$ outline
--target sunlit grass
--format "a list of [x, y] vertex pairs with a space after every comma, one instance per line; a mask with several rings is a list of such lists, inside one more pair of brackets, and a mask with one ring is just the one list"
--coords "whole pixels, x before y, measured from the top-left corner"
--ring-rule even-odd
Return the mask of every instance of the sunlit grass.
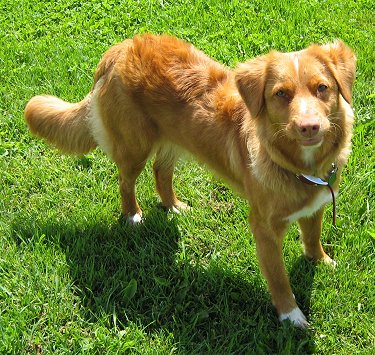
[[[0, 222], [0, 353], [183, 353], [187, 354], [300, 353], [370, 354], [374, 348], [374, 192], [374, 53], [372, 44], [374, 36], [374, 7], [371, 1], [301, 1], [297, 4], [284, 1], [110, 1], [10, 1], [2, 2], [0, 11]], [[253, 241], [247, 222], [248, 206], [219, 180], [189, 159], [178, 166], [175, 182], [179, 196], [193, 206], [193, 210], [181, 216], [166, 215], [159, 207], [149, 164], [138, 180], [138, 196], [144, 211], [145, 223], [133, 229], [121, 219], [116, 167], [98, 149], [83, 159], [64, 156], [29, 135], [23, 121], [22, 113], [25, 103], [34, 94], [49, 93], [71, 101], [79, 101], [91, 88], [93, 72], [102, 54], [110, 45], [140, 32], [169, 33], [188, 40], [211, 56], [229, 66], [274, 48], [286, 51], [301, 49], [312, 42], [323, 43], [339, 37], [353, 47], [358, 57], [358, 74], [354, 96], [356, 119], [353, 153], [344, 174], [338, 205], [338, 227], [332, 227], [328, 207], [322, 239], [329, 253], [339, 264], [335, 271], [320, 265], [315, 267], [302, 258], [297, 228], [291, 228], [284, 247], [286, 264], [298, 302], [309, 317], [311, 328], [307, 331], [299, 331], [278, 323], [265, 283], [259, 272]]]

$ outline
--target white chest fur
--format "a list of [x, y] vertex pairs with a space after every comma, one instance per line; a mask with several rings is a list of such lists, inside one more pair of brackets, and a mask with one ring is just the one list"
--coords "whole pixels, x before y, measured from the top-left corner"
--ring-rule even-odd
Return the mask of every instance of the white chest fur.
[[[317, 188], [321, 188], [321, 192], [319, 192], [314, 200], [308, 205], [288, 216], [286, 219], [289, 223], [292, 223], [303, 217], [308, 217], [312, 215], [316, 212], [324, 205], [332, 201], [332, 197], [330, 192], [328, 188], [325, 186], [317, 187]], [[335, 195], [337, 194], [336, 192]]]

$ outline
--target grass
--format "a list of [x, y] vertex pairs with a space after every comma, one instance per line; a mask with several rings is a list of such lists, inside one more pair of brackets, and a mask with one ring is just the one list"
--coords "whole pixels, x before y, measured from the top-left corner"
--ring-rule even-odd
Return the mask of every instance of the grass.
[[[96, 0], [85, 2], [72, 0], [48, 1], [7, 0], [0, 3], [0, 251], [0, 353], [19, 354], [35, 353], [110, 354], [136, 353], [147, 354], [241, 354], [245, 353], [268, 354], [369, 354], [374, 353], [374, 241], [374, 78], [374, 5], [372, 1], [312, 0], [293, 3], [286, 1], [200, 1], [168, 0], [132, 1]], [[340, 265], [335, 271], [321, 265], [315, 266], [302, 259], [297, 227], [292, 227], [287, 235], [284, 250], [286, 264], [298, 302], [309, 317], [311, 328], [304, 332], [278, 323], [265, 283], [259, 272], [253, 240], [247, 224], [248, 205], [207, 171], [189, 160], [180, 164], [176, 176], [176, 187], [181, 197], [193, 206], [193, 210], [182, 216], [165, 215], [158, 207], [150, 165], [138, 180], [138, 193], [146, 218], [141, 226], [132, 229], [121, 219], [116, 168], [99, 149], [82, 159], [64, 156], [29, 135], [23, 121], [22, 112], [26, 101], [34, 94], [46, 93], [57, 95], [71, 101], [78, 101], [90, 90], [94, 70], [103, 52], [112, 44], [141, 32], [170, 33], [189, 41], [219, 61], [229, 66], [274, 48], [286, 51], [301, 49], [312, 42], [323, 43], [340, 37], [356, 51], [358, 58], [358, 76], [355, 87], [354, 102], [356, 121], [352, 155], [345, 171], [338, 206], [338, 226], [334, 229], [330, 222], [330, 206], [326, 214], [323, 238], [324, 246]]]

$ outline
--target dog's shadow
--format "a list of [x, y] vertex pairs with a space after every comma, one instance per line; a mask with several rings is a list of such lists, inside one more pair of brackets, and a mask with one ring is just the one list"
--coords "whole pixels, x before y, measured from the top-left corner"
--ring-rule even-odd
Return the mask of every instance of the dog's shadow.
[[[280, 349], [293, 348], [295, 353], [310, 353], [314, 347], [313, 339], [309, 331], [296, 330], [289, 324], [279, 325], [268, 294], [258, 276], [243, 281], [240, 275], [223, 266], [218, 258], [206, 265], [191, 262], [186, 256], [186, 247], [179, 245], [180, 235], [178, 224], [179, 217], [168, 215], [159, 208], [154, 207], [141, 225], [130, 226], [121, 218], [111, 226], [95, 222], [82, 227], [75, 226], [71, 223], [35, 225], [25, 219], [15, 220], [13, 225], [16, 238], [23, 241], [33, 239], [31, 231], [37, 229], [39, 235], [45, 235], [45, 242], [61, 248], [65, 255], [76, 291], [82, 301], [87, 319], [94, 322], [105, 313], [108, 318], [109, 326], [126, 327], [131, 321], [151, 335], [162, 330], [172, 333], [179, 353], [211, 353], [228, 353], [227, 348], [236, 349], [235, 353], [278, 353]], [[298, 285], [296, 292], [297, 299], [305, 312], [309, 310], [310, 295], [314, 274], [314, 266], [301, 257], [295, 263], [291, 271], [292, 286]]]

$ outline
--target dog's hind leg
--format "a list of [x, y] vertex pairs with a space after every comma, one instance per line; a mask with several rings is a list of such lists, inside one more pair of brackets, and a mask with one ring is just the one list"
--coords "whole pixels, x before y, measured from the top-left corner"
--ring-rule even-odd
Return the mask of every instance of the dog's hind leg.
[[[96, 123], [99, 138], [103, 138], [101, 146], [117, 165], [119, 172], [119, 184], [123, 214], [127, 219], [129, 223], [134, 224], [141, 222], [142, 212], [136, 200], [136, 180], [143, 169], [152, 150], [155, 140], [155, 136], [151, 130], [147, 131], [140, 126], [143, 121], [143, 116], [132, 109], [131, 121], [128, 125], [122, 123], [127, 114], [120, 111], [117, 114], [108, 109], [102, 112], [102, 117], [106, 118], [108, 123], [105, 125]], [[118, 119], [110, 120], [108, 117], [114, 117]], [[114, 120], [116, 124], [112, 124]]]
[[115, 159], [117, 165], [119, 170], [119, 184], [123, 213], [129, 223], [134, 224], [141, 222], [142, 218], [142, 212], [136, 198], [136, 180], [143, 169], [147, 161], [148, 154], [136, 155], [128, 153], [121, 160]]
[[115, 89], [114, 85], [107, 87], [101, 86], [102, 83], [98, 83], [98, 92], [94, 95], [93, 105], [92, 124], [94, 135], [102, 148], [107, 154], [117, 165], [119, 172], [119, 185], [121, 197], [123, 213], [129, 223], [134, 224], [141, 222], [142, 216], [142, 212], [136, 200], [136, 180], [143, 169], [157, 139], [157, 133], [154, 126], [150, 125], [145, 115], [124, 92], [120, 91], [120, 95]]
[[158, 149], [153, 167], [157, 190], [161, 199], [163, 207], [174, 212], [178, 213], [182, 210], [189, 208], [188, 205], [182, 202], [177, 198], [173, 188], [173, 174], [176, 163], [180, 155], [178, 148], [174, 146], [169, 144], [165, 144]]
[[136, 197], [136, 180], [144, 168], [151, 153], [156, 140], [156, 136], [152, 130], [148, 130], [142, 127], [143, 119], [142, 115], [138, 114], [133, 109], [132, 116], [132, 124], [126, 125], [115, 125], [112, 134], [116, 142], [113, 147], [111, 156], [117, 165], [119, 170], [119, 184], [122, 206], [122, 210], [129, 223], [134, 224], [141, 222], [142, 216], [142, 211], [138, 204]]

